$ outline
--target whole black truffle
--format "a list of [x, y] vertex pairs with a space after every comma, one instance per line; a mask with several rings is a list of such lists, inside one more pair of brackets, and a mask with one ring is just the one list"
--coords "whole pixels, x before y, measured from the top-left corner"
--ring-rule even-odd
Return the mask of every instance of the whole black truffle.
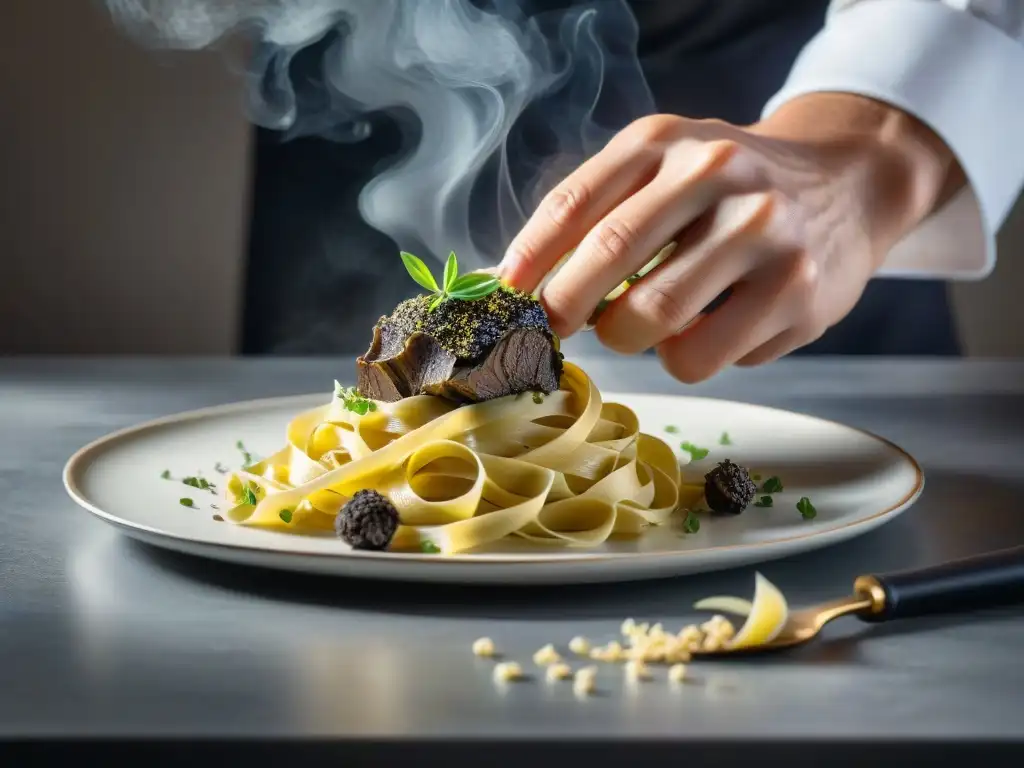
[[338, 536], [355, 549], [370, 550], [385, 550], [390, 543], [399, 525], [399, 513], [393, 504], [384, 496], [373, 490], [362, 490], [355, 493], [338, 514], [335, 520], [335, 529]]
[[757, 491], [757, 487], [752, 480], [747, 469], [727, 459], [720, 463], [705, 476], [705, 499], [710, 509], [717, 513], [737, 515], [743, 512], [753, 499]]

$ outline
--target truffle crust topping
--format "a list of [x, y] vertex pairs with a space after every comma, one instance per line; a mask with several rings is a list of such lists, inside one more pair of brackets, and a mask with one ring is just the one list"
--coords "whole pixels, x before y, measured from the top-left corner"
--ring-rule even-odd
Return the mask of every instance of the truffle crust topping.
[[504, 287], [483, 298], [474, 301], [446, 300], [432, 311], [428, 309], [433, 299], [430, 295], [418, 296], [401, 302], [389, 317], [383, 318], [381, 322], [391, 326], [400, 336], [407, 337], [416, 331], [431, 335], [441, 347], [455, 356], [459, 362], [477, 359], [491, 348], [505, 332], [517, 328], [535, 327], [550, 331], [550, 327], [546, 314], [538, 301], [528, 294], [513, 288]]

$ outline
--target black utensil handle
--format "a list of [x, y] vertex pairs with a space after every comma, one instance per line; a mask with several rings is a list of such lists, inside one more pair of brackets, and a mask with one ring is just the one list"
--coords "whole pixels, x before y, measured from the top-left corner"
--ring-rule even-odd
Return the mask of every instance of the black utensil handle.
[[854, 584], [857, 592], [875, 598], [872, 610], [860, 614], [861, 618], [868, 621], [879, 621], [969, 611], [1024, 602], [1024, 545], [925, 568], [863, 577]]

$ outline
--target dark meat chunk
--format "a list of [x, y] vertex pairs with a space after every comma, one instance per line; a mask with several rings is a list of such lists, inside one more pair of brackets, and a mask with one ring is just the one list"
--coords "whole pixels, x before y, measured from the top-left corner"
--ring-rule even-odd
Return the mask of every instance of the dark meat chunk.
[[358, 360], [358, 389], [364, 397], [384, 401], [393, 401], [419, 394], [433, 394], [462, 403], [478, 402], [527, 391], [553, 392], [558, 388], [562, 369], [562, 358], [543, 309], [537, 301], [526, 294], [508, 289], [502, 289], [478, 301], [447, 300], [433, 311], [429, 311], [430, 296], [403, 301], [390, 316], [382, 318], [375, 327], [370, 349]]

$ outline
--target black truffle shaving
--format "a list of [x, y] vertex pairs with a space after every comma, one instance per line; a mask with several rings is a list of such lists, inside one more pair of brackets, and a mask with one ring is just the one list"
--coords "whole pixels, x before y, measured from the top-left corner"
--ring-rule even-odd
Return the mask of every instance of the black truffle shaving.
[[754, 498], [757, 489], [747, 469], [727, 459], [720, 463], [705, 476], [705, 500], [712, 512], [735, 515], [742, 513]]
[[335, 529], [338, 536], [355, 549], [368, 550], [383, 550], [387, 548], [395, 534], [399, 524], [399, 513], [392, 503], [384, 496], [373, 490], [360, 490], [346, 503], [335, 519]]

